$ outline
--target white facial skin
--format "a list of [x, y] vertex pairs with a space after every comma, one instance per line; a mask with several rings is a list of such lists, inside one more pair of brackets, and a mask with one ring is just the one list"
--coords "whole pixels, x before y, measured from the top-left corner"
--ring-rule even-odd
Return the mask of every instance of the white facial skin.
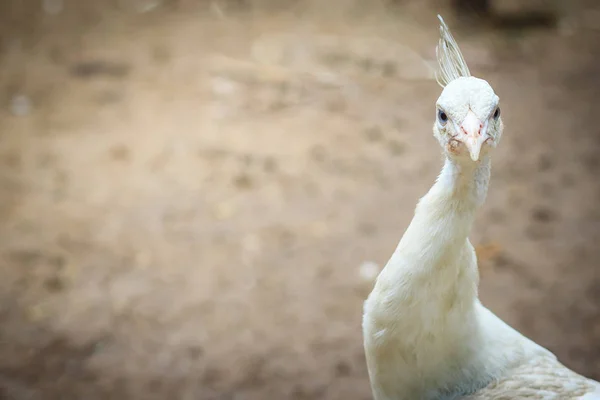
[[473, 77], [463, 77], [451, 81], [444, 89], [437, 102], [436, 115], [436, 121], [433, 128], [434, 134], [444, 149], [446, 156], [462, 163], [476, 163], [499, 143], [503, 130], [503, 126], [498, 105], [499, 99], [489, 84], [484, 80]]

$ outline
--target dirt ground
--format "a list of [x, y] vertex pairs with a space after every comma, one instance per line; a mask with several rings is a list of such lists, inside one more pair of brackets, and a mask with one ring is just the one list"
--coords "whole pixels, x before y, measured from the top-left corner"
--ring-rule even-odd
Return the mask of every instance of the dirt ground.
[[437, 35], [436, 11], [446, 13], [474, 73], [489, 80], [500, 96], [506, 131], [495, 156], [491, 189], [471, 236], [480, 256], [481, 296], [485, 304], [518, 329], [557, 353], [564, 363], [582, 373], [600, 379], [600, 245], [600, 138], [596, 100], [600, 81], [600, 6], [593, 1], [573, 1], [556, 29], [497, 31], [460, 29], [445, 9], [409, 0], [390, 11], [374, 5], [325, 8], [316, 1], [303, 3], [291, 11], [269, 5], [244, 11], [216, 2], [150, 2], [77, 3], [45, 1], [49, 12], [28, 13], [13, 4], [0, 31], [0, 219], [0, 399], [345, 399], [370, 400], [360, 326], [362, 303], [371, 288], [373, 275], [387, 260], [410, 219], [417, 200], [431, 186], [441, 165], [440, 151], [430, 132], [440, 89], [430, 77]]

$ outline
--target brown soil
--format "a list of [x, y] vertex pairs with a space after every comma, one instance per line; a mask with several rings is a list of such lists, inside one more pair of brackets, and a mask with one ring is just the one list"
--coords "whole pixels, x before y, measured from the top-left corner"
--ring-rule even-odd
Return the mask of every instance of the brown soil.
[[[0, 399], [370, 399], [360, 326], [362, 304], [372, 285], [368, 266], [385, 264], [410, 219], [417, 199], [430, 187], [441, 165], [439, 148], [430, 134], [439, 90], [428, 70], [437, 39], [436, 9], [408, 0], [393, 12], [379, 8], [297, 6], [294, 16], [268, 5], [244, 11], [215, 2], [170, 1], [144, 13], [95, 2], [68, 3], [58, 16], [17, 8], [4, 5], [0, 81], [0, 301]], [[600, 8], [592, 1], [574, 1], [557, 30], [455, 31], [474, 73], [489, 80], [501, 96], [506, 132], [495, 157], [491, 190], [471, 238], [479, 249], [483, 301], [509, 323], [558, 354], [564, 363], [580, 372], [600, 379], [600, 306], [598, 262], [600, 258], [600, 135], [596, 108], [600, 74]]]

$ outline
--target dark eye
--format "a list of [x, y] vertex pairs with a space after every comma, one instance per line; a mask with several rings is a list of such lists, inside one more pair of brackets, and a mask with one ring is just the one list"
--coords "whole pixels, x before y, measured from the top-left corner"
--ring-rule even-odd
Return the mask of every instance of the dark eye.
[[501, 108], [497, 107], [493, 115], [494, 120], [496, 120], [499, 118], [501, 111], [500, 113], [500, 109]]
[[438, 118], [439, 122], [443, 125], [448, 121], [448, 117], [447, 114], [443, 111], [442, 110], [438, 110]]

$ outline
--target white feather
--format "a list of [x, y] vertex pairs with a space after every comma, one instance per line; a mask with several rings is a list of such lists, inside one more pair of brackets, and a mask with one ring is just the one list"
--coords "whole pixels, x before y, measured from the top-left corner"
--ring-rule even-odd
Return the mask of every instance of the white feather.
[[436, 48], [436, 56], [438, 61], [439, 69], [436, 75], [436, 79], [439, 85], [444, 87], [449, 83], [454, 80], [461, 77], [467, 77], [471, 76], [468, 66], [454, 38], [442, 17], [438, 15], [440, 22], [440, 37], [438, 45]]
[[580, 398], [579, 400], [600, 400], [600, 382], [592, 381], [591, 383], [594, 388], [594, 390], [593, 391], [588, 393], [581, 397]]

